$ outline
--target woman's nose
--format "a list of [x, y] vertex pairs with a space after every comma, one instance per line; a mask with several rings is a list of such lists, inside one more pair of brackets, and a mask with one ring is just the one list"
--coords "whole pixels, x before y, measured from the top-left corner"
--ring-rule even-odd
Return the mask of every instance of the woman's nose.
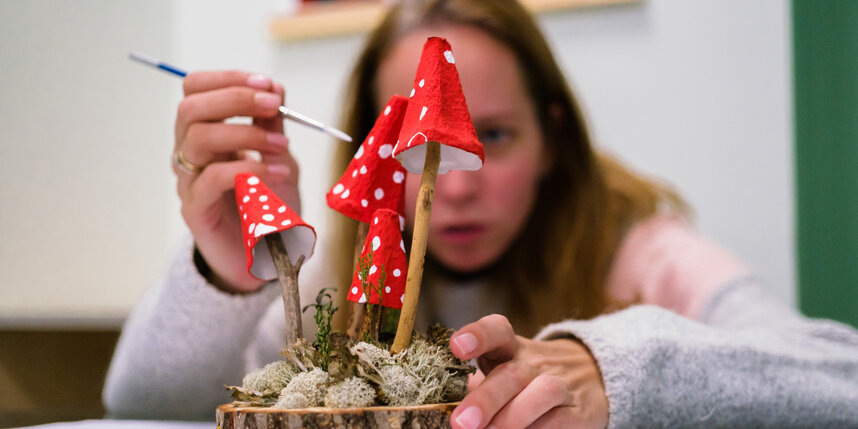
[[448, 204], [459, 205], [466, 203], [476, 198], [479, 192], [479, 172], [475, 171], [451, 171], [443, 175], [439, 175], [436, 181], [435, 192], [435, 199], [440, 202], [442, 201]]

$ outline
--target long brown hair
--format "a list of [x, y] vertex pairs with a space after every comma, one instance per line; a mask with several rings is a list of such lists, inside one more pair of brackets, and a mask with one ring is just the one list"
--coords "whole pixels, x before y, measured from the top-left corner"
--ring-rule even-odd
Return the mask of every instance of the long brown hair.
[[[407, 30], [430, 24], [445, 23], [475, 27], [494, 37], [514, 53], [537, 112], [547, 152], [554, 163], [541, 182], [535, 204], [523, 231], [495, 265], [489, 280], [495, 285], [510, 290], [509, 299], [517, 303], [508, 315], [518, 333], [531, 335], [544, 324], [568, 318], [590, 318], [617, 306], [606, 295], [605, 282], [616, 250], [624, 234], [634, 223], [654, 214], [663, 203], [683, 213], [685, 205], [670, 189], [633, 173], [610, 156], [594, 152], [583, 115], [543, 36], [529, 13], [514, 0], [407, 0], [392, 8], [380, 25], [370, 34], [348, 83], [343, 115], [343, 128], [357, 139], [352, 146], [340, 145], [334, 161], [334, 181], [344, 171], [358, 144], [370, 131], [383, 100], [376, 100], [376, 76], [380, 65], [391, 47]], [[330, 255], [341, 270], [336, 280], [346, 285], [351, 276], [356, 222], [338, 215], [337, 239]]]

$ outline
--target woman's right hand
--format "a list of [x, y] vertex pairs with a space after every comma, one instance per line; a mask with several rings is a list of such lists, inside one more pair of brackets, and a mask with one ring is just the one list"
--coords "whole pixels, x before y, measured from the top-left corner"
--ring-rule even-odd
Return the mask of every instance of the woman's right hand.
[[[283, 104], [285, 91], [282, 86], [261, 75], [237, 71], [215, 71], [190, 73], [184, 79], [184, 97], [179, 106], [175, 126], [175, 151], [180, 151], [184, 160], [196, 166], [203, 167], [202, 171], [191, 173], [181, 170], [174, 162], [173, 169], [177, 177], [177, 191], [181, 201], [181, 213], [194, 238], [196, 247], [210, 269], [208, 276], [212, 283], [229, 292], [249, 292], [259, 289], [263, 282], [251, 276], [247, 270], [240, 221], [234, 195], [234, 178], [237, 173], [248, 171], [253, 172], [296, 212], [300, 213], [300, 199], [297, 186], [298, 176], [298, 165], [290, 153], [278, 107]], [[238, 116], [254, 118], [252, 124], [223, 123], [225, 119]], [[249, 151], [258, 151], [261, 155], [261, 162], [249, 156]]]

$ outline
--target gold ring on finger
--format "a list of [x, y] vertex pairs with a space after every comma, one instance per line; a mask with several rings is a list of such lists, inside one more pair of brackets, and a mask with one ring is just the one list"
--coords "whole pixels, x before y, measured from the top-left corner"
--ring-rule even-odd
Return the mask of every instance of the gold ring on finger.
[[176, 150], [173, 157], [173, 161], [177, 168], [183, 172], [190, 175], [194, 175], [200, 173], [206, 166], [202, 166], [196, 165], [186, 160], [183, 155], [181, 150]]

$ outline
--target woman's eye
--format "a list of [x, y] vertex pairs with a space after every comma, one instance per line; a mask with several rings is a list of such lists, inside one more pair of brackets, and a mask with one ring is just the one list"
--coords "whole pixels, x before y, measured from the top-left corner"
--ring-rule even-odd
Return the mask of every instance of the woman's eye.
[[480, 142], [484, 145], [494, 145], [506, 142], [511, 139], [512, 135], [511, 131], [507, 129], [501, 128], [488, 128], [490, 129], [481, 130], [478, 134], [478, 138]]

